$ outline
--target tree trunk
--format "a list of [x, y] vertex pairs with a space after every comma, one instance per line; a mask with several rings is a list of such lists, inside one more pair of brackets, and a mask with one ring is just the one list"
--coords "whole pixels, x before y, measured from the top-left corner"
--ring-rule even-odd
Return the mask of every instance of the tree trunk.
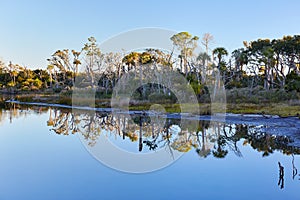
[[52, 74], [50, 70], [49, 72], [50, 84], [50, 88], [52, 88], [52, 83], [53, 79], [52, 78]]
[[142, 151], [143, 146], [142, 139], [142, 117], [140, 117], [140, 122], [139, 123], [140, 127], [139, 136], [139, 151]]

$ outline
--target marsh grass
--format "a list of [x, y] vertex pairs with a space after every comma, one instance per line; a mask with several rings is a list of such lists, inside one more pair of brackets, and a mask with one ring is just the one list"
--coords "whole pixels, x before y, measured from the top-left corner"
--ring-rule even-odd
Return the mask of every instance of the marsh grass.
[[245, 104], [241, 103], [239, 104], [227, 104], [227, 112], [231, 113], [242, 114], [263, 114], [274, 115], [278, 115], [282, 117], [293, 116], [300, 116], [300, 105], [291, 105], [288, 103], [279, 103], [259, 104]]
[[[290, 93], [291, 96], [286, 97], [284, 91], [275, 91], [268, 98], [268, 95], [262, 92], [260, 96], [256, 96], [248, 95], [248, 91], [239, 91], [238, 95], [233, 92], [229, 95], [227, 104], [226, 105], [226, 113], [247, 114], [259, 114], [278, 115], [283, 117], [292, 116], [300, 116], [300, 102], [298, 93]], [[160, 99], [158, 102], [142, 101], [134, 101], [130, 103], [129, 110], [149, 110], [153, 104], [158, 104], [164, 107], [165, 111], [168, 113], [173, 113], [188, 112], [193, 114], [208, 115], [213, 113], [224, 112], [224, 108], [222, 104], [218, 105], [217, 104], [203, 103], [199, 103], [199, 111], [196, 110], [197, 106], [194, 104], [187, 104], [181, 105], [177, 103], [172, 103], [168, 100], [164, 101]], [[68, 105], [72, 105], [72, 93], [68, 91], [63, 93], [55, 94], [51, 93], [39, 94], [32, 94], [28, 93], [16, 95], [10, 98], [24, 102], [35, 102], [54, 103]], [[106, 108], [110, 107], [110, 96], [101, 96], [101, 94], [95, 94], [95, 101], [91, 105], [90, 99], [82, 97], [82, 98], [76, 100], [79, 102], [78, 106], [89, 106], [102, 108]], [[237, 98], [235, 100], [231, 98]]]

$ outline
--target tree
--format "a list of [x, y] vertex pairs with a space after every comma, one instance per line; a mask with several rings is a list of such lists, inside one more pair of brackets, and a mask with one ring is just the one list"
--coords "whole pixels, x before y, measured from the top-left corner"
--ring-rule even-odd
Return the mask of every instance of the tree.
[[0, 59], [0, 74], [1, 74], [5, 73], [5, 69], [6, 67], [4, 62]]
[[259, 71], [263, 73], [264, 85], [264, 89], [268, 90], [270, 88], [270, 84], [274, 84], [270, 82], [272, 82], [273, 78], [271, 73], [271, 69], [274, 65], [275, 64], [274, 59], [274, 51], [272, 47], [269, 39], [259, 39], [256, 41], [254, 41], [250, 43], [248, 47], [248, 51], [251, 57], [250, 59], [252, 65], [255, 65], [259, 67]]
[[262, 51], [264, 58], [262, 58], [262, 60], [265, 64], [265, 66], [260, 69], [264, 70], [264, 88], [267, 90], [269, 90], [270, 86], [273, 87], [274, 82], [273, 79], [273, 68], [275, 63], [274, 56], [274, 51], [272, 47], [264, 47]]
[[271, 44], [274, 51], [274, 55], [275, 63], [273, 67], [273, 68], [275, 72], [275, 77], [279, 84], [281, 88], [284, 88], [286, 83], [286, 76], [292, 72], [290, 71], [293, 71], [300, 75], [299, 64], [297, 68], [297, 63], [299, 63], [300, 46], [300, 37], [296, 35], [294, 36], [285, 36], [281, 39], [276, 39], [272, 40]]
[[197, 58], [197, 61], [199, 61], [200, 72], [201, 76], [201, 83], [204, 84], [205, 84], [206, 80], [207, 68], [208, 67], [207, 64], [209, 60], [210, 62], [210, 56], [206, 53], [200, 53]]
[[121, 71], [122, 65], [122, 58], [120, 53], [115, 53], [111, 52], [104, 55], [104, 65], [106, 66], [104, 71], [102, 74], [102, 87], [105, 87], [105, 92], [107, 95], [109, 87], [111, 86], [111, 90], [112, 89], [117, 81], [120, 77], [122, 73], [122, 69]]
[[[209, 54], [209, 43], [213, 41], [214, 39], [213, 35], [212, 35], [209, 33], [205, 33], [202, 38], [201, 44], [202, 43], [204, 45], [205, 49], [205, 52], [208, 56]], [[208, 64], [209, 63], [206, 63], [206, 67]]]
[[103, 56], [97, 43], [96, 39], [93, 37], [89, 37], [87, 42], [82, 49], [84, 56], [83, 60], [85, 61], [85, 71], [89, 77], [90, 79], [92, 88], [96, 87], [95, 86], [95, 72], [101, 72], [102, 69], [101, 68], [103, 65]]
[[[79, 59], [81, 52], [78, 52], [74, 50], [70, 51], [72, 52], [72, 55], [69, 51], [69, 49], [65, 49], [63, 50], [58, 50], [52, 55], [50, 59], [47, 59], [47, 62], [48, 60], [50, 66], [56, 67], [61, 73], [63, 77], [63, 84], [66, 84], [67, 82], [67, 73], [70, 72], [72, 73], [72, 79], [71, 81], [73, 86], [78, 72], [78, 67], [81, 63], [81, 61]], [[66, 85], [70, 86], [69, 84]]]
[[223, 57], [228, 55], [228, 54], [227, 50], [223, 47], [218, 47], [213, 50], [213, 55], [217, 57], [218, 61], [218, 63], [217, 67], [218, 71], [215, 71], [215, 73], [214, 90], [212, 99], [215, 100], [217, 90], [221, 88], [221, 82], [222, 78], [224, 83], [225, 83], [226, 75], [226, 64], [223, 59]]
[[152, 63], [159, 64], [162, 66], [167, 67], [170, 69], [173, 69], [173, 64], [176, 62], [172, 60], [173, 53], [174, 53], [173, 51], [169, 53], [162, 51], [158, 49], [153, 49], [149, 48], [151, 49], [146, 49], [146, 52], [150, 53], [152, 58]]
[[143, 84], [143, 72], [145, 67], [149, 64], [154, 62], [155, 61], [155, 57], [150, 52], [146, 51], [142, 52], [132, 52], [124, 57], [122, 61], [129, 67], [127, 68], [132, 68], [129, 66], [133, 66], [133, 70], [136, 77], [137, 70], [139, 73], [139, 80], [141, 89], [140, 93], [142, 98], [144, 99], [145, 97], [145, 84]]
[[179, 57], [181, 61], [180, 68], [181, 66], [181, 72], [183, 72], [183, 67], [184, 69], [185, 75], [187, 76], [189, 69], [188, 71], [189, 63], [189, 59], [193, 54], [193, 52], [197, 46], [197, 41], [200, 39], [196, 36], [192, 36], [190, 33], [186, 32], [181, 32], [174, 35], [170, 38], [173, 42], [173, 44], [177, 47], [180, 52], [180, 57]]
[[10, 76], [11, 80], [7, 85], [10, 87], [13, 87], [13, 89], [16, 85], [16, 78], [18, 74], [19, 69], [19, 65], [15, 64], [12, 64], [11, 60], [8, 65], [8, 69], [7, 70]]
[[235, 50], [232, 52], [232, 57], [234, 58], [236, 67], [235, 68], [236, 71], [243, 71], [243, 65], [245, 65], [249, 62], [248, 61], [247, 53], [244, 48], [240, 48]]
[[221, 65], [223, 60], [223, 57], [228, 55], [228, 51], [223, 47], [217, 47], [219, 48], [215, 48], [213, 51], [213, 55], [217, 57], [218, 61], [218, 67], [219, 71], [221, 69]]
[[50, 79], [49, 83], [50, 81], [50, 88], [52, 88], [53, 79], [52, 74], [53, 72], [51, 71], [55, 68], [54, 67], [53, 65], [48, 65], [47, 68], [49, 75]]
[[[128, 66], [127, 69], [127, 71], [129, 71], [133, 69], [136, 76], [136, 72], [137, 66], [140, 62], [140, 53], [136, 52], [132, 52], [127, 55], [126, 54], [122, 60], [123, 63]], [[124, 71], [125, 73], [125, 68]]]
[[244, 48], [240, 48], [238, 49], [237, 49], [232, 52], [232, 56], [234, 60], [235, 65], [234, 72], [234, 73], [238, 73], [237, 74], [236, 78], [238, 82], [242, 77], [243, 73], [243, 66], [248, 64], [248, 58], [247, 53]]

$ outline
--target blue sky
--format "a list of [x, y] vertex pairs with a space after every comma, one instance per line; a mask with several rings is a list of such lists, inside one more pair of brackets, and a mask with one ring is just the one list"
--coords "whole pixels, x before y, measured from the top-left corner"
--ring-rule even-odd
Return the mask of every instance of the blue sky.
[[178, 32], [187, 31], [200, 37], [207, 32], [211, 33], [215, 39], [213, 47], [223, 46], [230, 51], [243, 46], [242, 42], [254, 40], [260, 38], [280, 38], [284, 35], [300, 34], [300, 1], [294, 0], [254, 0], [250, 1], [228, 0], [184, 0], [178, 0], [118, 1], [114, 0], [104, 1], [81, 0], [65, 1], [38, 1], [30, 0], [26, 1], [0, 0], [0, 58], [6, 62], [11, 61], [32, 68], [45, 68], [47, 64], [46, 60], [55, 50], [67, 48], [79, 50], [90, 36], [95, 36], [99, 43], [118, 33], [133, 29], [145, 27], [156, 27], [174, 30]]

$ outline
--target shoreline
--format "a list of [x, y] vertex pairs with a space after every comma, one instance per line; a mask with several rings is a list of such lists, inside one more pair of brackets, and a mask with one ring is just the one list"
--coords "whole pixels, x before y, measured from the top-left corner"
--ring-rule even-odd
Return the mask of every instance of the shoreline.
[[166, 119], [178, 119], [192, 121], [196, 120], [213, 122], [231, 124], [237, 124], [251, 126], [258, 126], [257, 131], [266, 132], [264, 133], [269, 134], [275, 137], [278, 136], [285, 136], [293, 138], [292, 143], [300, 147], [300, 139], [294, 135], [297, 135], [300, 128], [300, 121], [298, 116], [281, 117], [277, 115], [255, 114], [245, 114], [223, 113], [217, 113], [214, 115], [204, 115], [188, 113], [165, 113], [153, 111], [138, 111], [128, 110], [130, 111], [122, 110], [114, 110], [111, 108], [96, 108], [76, 106], [76, 107], [71, 106], [67, 105], [53, 104], [33, 102], [24, 102], [9, 100], [5, 103], [12, 103], [22, 105], [27, 105], [47, 107], [56, 107], [70, 109], [74, 109], [80, 111], [87, 111], [104, 112], [117, 114], [124, 115], [132, 115], [157, 116]]
[[[16, 100], [6, 100], [5, 103], [12, 103], [20, 105], [30, 105], [34, 106], [53, 107], [70, 109], [81, 110], [91, 111], [102, 112], [113, 112], [122, 114], [126, 113], [131, 114], [147, 114], [151, 116], [154, 115], [158, 115], [164, 117], [179, 118], [176, 116], [182, 115], [186, 117], [184, 118], [190, 119], [194, 119], [200, 116], [199, 120], [206, 120], [209, 116], [209, 118], [214, 117], [221, 119], [225, 117], [241, 117], [262, 118], [268, 119], [273, 118], [299, 118], [300, 120], [300, 115], [281, 116], [277, 114], [255, 113], [237, 113], [230, 112], [220, 113], [216, 113], [212, 115], [208, 114], [204, 115], [200, 113], [200, 114], [191, 113], [169, 112], [164, 113], [155, 111], [143, 110], [136, 110], [130, 109], [131, 107], [130, 106], [128, 111], [126, 110], [109, 108], [82, 106], [76, 106], [60, 104], [53, 103], [39, 102], [24, 102]], [[201, 118], [204, 117], [203, 119]]]
[[[267, 103], [266, 102], [257, 104], [251, 103], [226, 103], [226, 113], [239, 114], [256, 114], [265, 116], [270, 115], [284, 117], [300, 117], [300, 105], [298, 102], [294, 103], [291, 101], [285, 101], [287, 102], [271, 103], [273, 102]], [[57, 93], [50, 94], [46, 93], [28, 93], [24, 94], [0, 94], [0, 101], [11, 101], [9, 102], [17, 101], [22, 103], [41, 105], [41, 106], [56, 105], [63, 108], [72, 108], [72, 97]], [[160, 105], [165, 108], [166, 113], [181, 113], [180, 104], [174, 104], [167, 102], [156, 102], [140, 101], [136, 101], [130, 104], [129, 109], [131, 111], [146, 111], [155, 103]], [[188, 109], [190, 114], [211, 115], [211, 103], [198, 103], [200, 112], [196, 113], [194, 109], [195, 106], [191, 104], [187, 104]], [[102, 98], [104, 99], [96, 98], [95, 101], [95, 108], [105, 111], [110, 109], [110, 98]], [[91, 107], [87, 103], [83, 101], [80, 107], [84, 107], [88, 109]]]

